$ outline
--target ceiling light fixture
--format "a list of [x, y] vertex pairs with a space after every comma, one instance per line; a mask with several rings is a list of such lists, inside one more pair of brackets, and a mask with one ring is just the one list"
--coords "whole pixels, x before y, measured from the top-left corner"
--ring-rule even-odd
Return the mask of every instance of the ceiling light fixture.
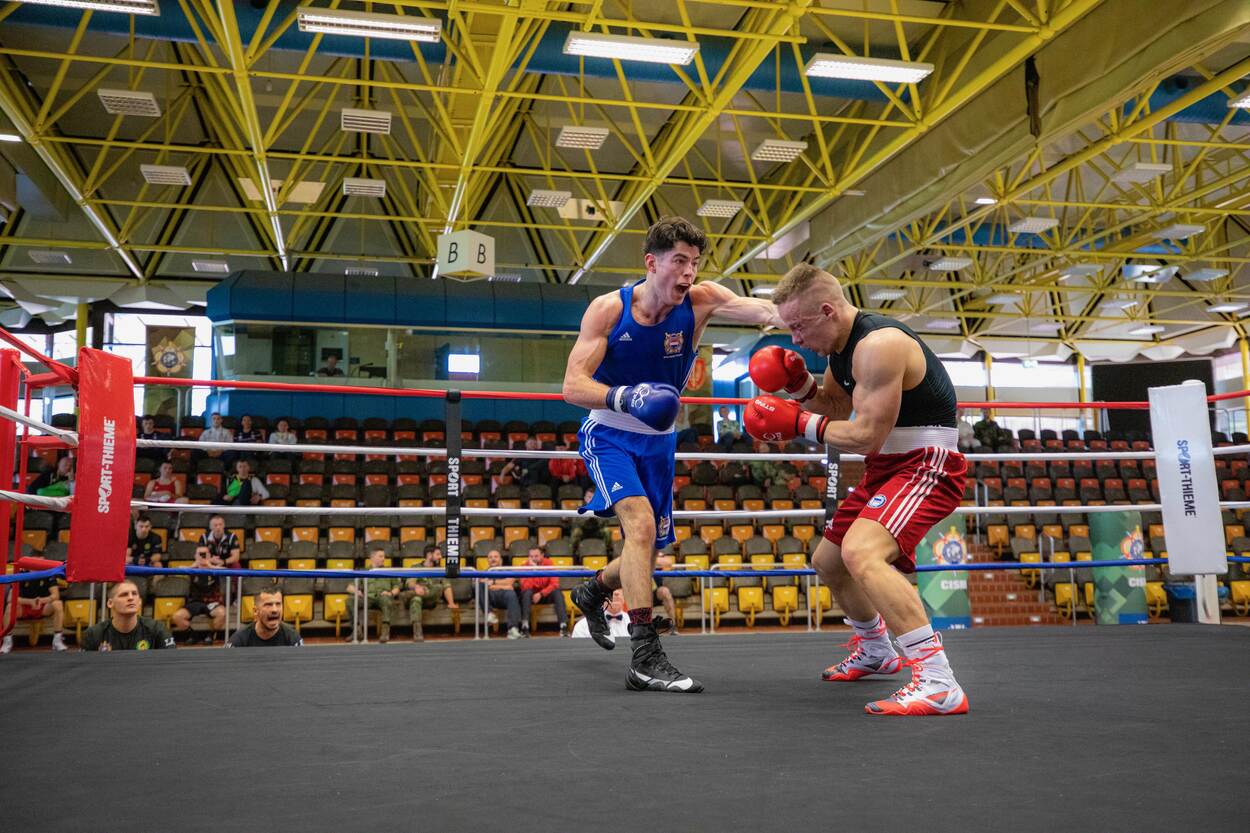
[[518, 273], [501, 273], [490, 276], [487, 282], [514, 283], [521, 283], [523, 279], [522, 275]]
[[1171, 165], [1164, 163], [1135, 162], [1131, 165], [1119, 171], [1112, 176], [1112, 182], [1123, 184], [1132, 183], [1139, 184], [1151, 181], [1169, 173], [1172, 169]]
[[1129, 331], [1129, 335], [1142, 336], [1151, 335], [1164, 332], [1166, 328], [1160, 325], [1146, 325], [1135, 328]]
[[359, 196], [380, 198], [385, 198], [386, 192], [386, 184], [385, 180], [364, 178], [344, 177], [342, 184], [342, 193], [346, 196]]
[[932, 271], [959, 271], [972, 265], [973, 261], [971, 258], [961, 257], [942, 257], [928, 263], [927, 268]]
[[766, 139], [751, 154], [751, 160], [758, 162], [774, 162], [787, 163], [792, 161], [802, 154], [808, 147], [808, 143], [803, 141], [795, 141], [775, 139]]
[[932, 319], [926, 324], [927, 328], [937, 330], [956, 330], [960, 328], [960, 322], [956, 319]]
[[342, 131], [389, 135], [391, 131], [392, 114], [387, 111], [379, 111], [351, 108], [344, 108], [341, 112], [340, 126]]
[[1065, 268], [1060, 272], [1060, 276], [1065, 278], [1072, 277], [1085, 277], [1096, 274], [1102, 271], [1102, 266], [1095, 263], [1077, 263]]
[[344, 275], [351, 277], [376, 277], [380, 274], [378, 268], [368, 267], [350, 266], [344, 268]]
[[89, 9], [93, 11], [110, 12], [144, 15], [159, 15], [159, 8], [157, 0], [18, 0], [18, 2], [40, 5], [56, 6], [70, 8]]
[[1210, 267], [1206, 267], [1191, 271], [1185, 274], [1184, 278], [1189, 281], [1200, 282], [1210, 281], [1225, 277], [1229, 274], [1228, 270]]
[[1101, 303], [1099, 308], [1117, 310], [1124, 310], [1129, 309], [1137, 305], [1139, 301], [1132, 299], [1111, 299]]
[[0, 132], [0, 142], [17, 143], [23, 140], [19, 134], [14, 133]]
[[984, 206], [997, 204], [998, 201], [992, 197], [977, 197], [974, 201], [975, 204]]
[[1164, 227], [1152, 232], [1151, 236], [1157, 239], [1182, 240], [1205, 231], [1205, 226], [1200, 224], [1175, 223], [1168, 226]]
[[918, 83], [934, 71], [934, 65], [927, 63], [824, 53], [816, 53], [806, 64], [804, 71], [806, 76], [892, 83]]
[[437, 43], [441, 38], [442, 20], [422, 17], [301, 6], [297, 11], [299, 31], [306, 32]]
[[711, 199], [706, 201], [697, 209], [696, 214], [702, 217], [731, 218], [744, 208], [744, 203], [740, 201]]
[[532, 207], [554, 208], [558, 209], [564, 206], [571, 198], [571, 192], [566, 191], [533, 189], [527, 197], [526, 205]]
[[155, 118], [161, 115], [159, 104], [152, 92], [99, 88], [97, 93], [102, 105], [107, 112], [113, 115], [150, 117]]
[[1017, 293], [997, 293], [986, 298], [987, 303], [993, 305], [1004, 305], [1017, 304], [1023, 301], [1024, 297]]
[[563, 47], [563, 54], [608, 59], [677, 65], [690, 65], [699, 49], [699, 44], [693, 41], [677, 40], [576, 31], [570, 31]]
[[1241, 303], [1225, 302], [1208, 307], [1207, 311], [1213, 313], [1232, 313], [1239, 312], [1246, 309], [1248, 305], [1247, 303]]
[[1056, 333], [1064, 327], [1061, 323], [1052, 321], [1047, 321], [1043, 322], [1035, 322], [1029, 328], [1030, 332], [1039, 334], [1048, 333]]
[[1124, 275], [1127, 280], [1139, 283], [1156, 284], [1161, 284], [1165, 283], [1175, 276], [1179, 270], [1177, 266], [1167, 266], [1128, 264], [1124, 268]]
[[191, 179], [187, 168], [180, 166], [172, 166], [140, 164], [141, 175], [147, 183], [153, 185], [176, 185], [187, 186], [191, 185]]
[[27, 253], [33, 262], [43, 265], [67, 265], [72, 263], [72, 259], [66, 252], [53, 250], [32, 250]]
[[1059, 221], [1053, 218], [1032, 216], [1022, 218], [1008, 226], [1008, 231], [1017, 234], [1039, 234], [1053, 228], [1058, 225]]
[[608, 128], [571, 125], [563, 125], [556, 139], [556, 147], [576, 149], [598, 150], [602, 147], [610, 132]]
[[221, 274], [226, 274], [230, 272], [228, 262], [215, 260], [192, 260], [192, 267], [195, 272]]
[[908, 294], [906, 289], [892, 289], [884, 288], [871, 291], [868, 296], [870, 300], [879, 301], [885, 301], [898, 300], [905, 297]]
[[1228, 108], [1250, 109], [1250, 92], [1235, 99], [1230, 100], [1228, 104]]

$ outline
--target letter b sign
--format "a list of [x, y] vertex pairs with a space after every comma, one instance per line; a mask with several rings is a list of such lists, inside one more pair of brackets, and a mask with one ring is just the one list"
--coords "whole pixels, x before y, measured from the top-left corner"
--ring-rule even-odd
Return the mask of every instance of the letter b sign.
[[495, 240], [491, 236], [468, 230], [441, 235], [438, 239], [438, 273], [440, 277], [457, 278], [463, 280], [471, 280], [492, 276], [495, 272]]

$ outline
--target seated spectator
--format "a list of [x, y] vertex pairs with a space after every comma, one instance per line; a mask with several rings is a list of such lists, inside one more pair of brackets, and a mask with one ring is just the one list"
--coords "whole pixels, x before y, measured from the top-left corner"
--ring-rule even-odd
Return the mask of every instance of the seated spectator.
[[[527, 457], [512, 462], [507, 465], [515, 467], [515, 481], [522, 486], [538, 485], [547, 483], [549, 479], [548, 468], [548, 460], [541, 457]], [[529, 437], [525, 442], [525, 451], [542, 451], [541, 442], [535, 437]]]
[[[519, 598], [516, 589], [517, 583], [515, 578], [502, 574], [497, 578], [481, 580], [481, 590], [480, 597], [481, 611], [487, 618], [488, 625], [493, 624], [497, 621], [494, 609], [502, 607], [506, 612], [507, 639], [521, 639], [521, 611]], [[497, 569], [502, 567], [502, 559], [499, 550], [490, 550], [487, 555], [489, 569]]]
[[289, 420], [282, 418], [276, 422], [276, 430], [270, 433], [268, 441], [271, 444], [293, 445], [297, 443], [297, 438], [294, 432], [290, 428]]
[[141, 513], [136, 519], [129, 536], [126, 554], [126, 563], [144, 566], [161, 567], [164, 555], [164, 548], [160, 537], [152, 532], [152, 523], [149, 516]]
[[[424, 610], [435, 608], [440, 597], [445, 601], [448, 609], [455, 610], [460, 607], [455, 600], [450, 582], [441, 577], [409, 579], [407, 586], [410, 593], [409, 602], [409, 612], [413, 627], [413, 642], [424, 641], [422, 620]], [[432, 569], [443, 567], [442, 552], [437, 546], [429, 545], [424, 548], [424, 567]]]
[[[654, 621], [657, 631], [664, 633], [677, 634], [675, 607], [675, 601], [670, 588], [664, 585], [664, 579], [657, 577], [652, 579], [654, 585], [653, 604], [660, 604], [665, 612], [665, 618], [656, 617]], [[656, 556], [656, 570], [672, 570], [675, 563], [675, 557], [669, 554], [661, 553]]]
[[235, 462], [235, 473], [223, 485], [223, 490], [218, 499], [218, 504], [239, 506], [258, 505], [269, 498], [269, 494], [263, 483], [251, 473], [250, 462], [244, 459], [240, 459]]
[[80, 648], [84, 651], [141, 650], [175, 648], [175, 642], [167, 626], [148, 617], [140, 616], [142, 601], [137, 585], [128, 579], [111, 586], [106, 604], [110, 614], [108, 618], [85, 630]]
[[[170, 439], [156, 432], [154, 417], [144, 415], [141, 420], [141, 428], [136, 435], [137, 439], [156, 440]], [[168, 458], [170, 450], [163, 448], [137, 448], [136, 458], [147, 458], [159, 461]]]
[[[210, 416], [211, 425], [200, 434], [198, 442], [228, 443], [234, 440], [234, 433], [223, 426], [221, 414], [214, 411]], [[230, 459], [230, 455], [225, 450], [207, 450], [202, 453], [209, 457]]]
[[[354, 584], [348, 586], [349, 592], [355, 597], [363, 595], [366, 602], [366, 615], [368, 609], [379, 609], [381, 617], [381, 622], [378, 639], [381, 644], [389, 641], [392, 614], [395, 603], [402, 591], [402, 582], [400, 578], [380, 577], [366, 580], [364, 590]], [[375, 543], [370, 548], [368, 570], [379, 570], [385, 568], [386, 554], [386, 547]], [[351, 630], [354, 634], [356, 604], [354, 601], [350, 608]]]
[[[186, 644], [193, 644], [198, 640], [190, 628], [192, 617], [199, 615], [208, 615], [211, 620], [211, 630], [202, 640], [211, 645], [217, 631], [223, 630], [226, 618], [221, 581], [216, 575], [192, 574], [190, 578], [190, 591], [186, 604], [175, 612], [171, 620], [175, 631], [182, 634]], [[236, 568], [239, 563], [241, 550], [236, 534], [226, 530], [224, 516], [214, 514], [210, 519], [210, 529], [200, 537], [195, 554], [194, 569]]]
[[262, 431], [254, 427], [251, 415], [244, 414], [240, 419], [239, 426], [234, 435], [233, 441], [239, 443], [255, 443], [264, 442], [264, 436]]
[[[553, 576], [521, 579], [520, 595], [523, 633], [528, 633], [532, 605], [549, 603], [553, 604], [559, 626], [561, 636], [568, 636], [567, 617], [564, 598], [558, 577]], [[534, 546], [529, 549], [527, 568], [553, 566], [551, 559], [546, 557], [541, 547]]]
[[[763, 489], [773, 485], [785, 485], [781, 478], [782, 473], [780, 464], [767, 460], [751, 460], [748, 465], [752, 482]], [[767, 443], [763, 441], [756, 441], [755, 446], [755, 453], [762, 454], [769, 454], [775, 450]]]
[[[609, 634], [614, 641], [619, 637], [630, 638], [628, 613], [625, 607], [623, 591], [619, 588], [614, 590], [611, 597], [604, 604], [604, 608], [609, 627]], [[589, 638], [590, 634], [587, 620], [583, 617], [577, 621], [572, 632], [572, 638]]]
[[743, 433], [741, 424], [737, 421], [727, 406], [721, 405], [718, 411], [719, 418], [716, 424], [717, 428], [718, 444], [727, 448], [741, 438]]
[[67, 455], [59, 458], [55, 467], [44, 470], [33, 480], [27, 489], [27, 493], [50, 497], [64, 497], [73, 494], [74, 486], [74, 458]]
[[187, 499], [184, 494], [184, 487], [182, 481], [174, 476], [173, 463], [164, 460], [160, 465], [157, 476], [149, 481], [145, 487], [144, 500], [149, 502], [164, 503], [186, 503]]
[[303, 645], [302, 637], [294, 627], [282, 621], [283, 615], [283, 596], [281, 588], [275, 586], [259, 590], [254, 597], [254, 619], [249, 625], [235, 632], [227, 642], [225, 647], [298, 647]]
[[967, 417], [967, 412], [960, 409], [957, 413], [958, 447], [961, 452], [967, 453], [981, 450], [981, 442], [977, 437], [973, 425]]
[[[590, 482], [584, 462], [581, 458], [556, 458], [548, 461], [548, 474], [551, 484], [556, 486], [573, 483], [584, 487]], [[569, 446], [565, 443], [561, 443], [556, 446], [558, 451], [569, 451]]]
[[343, 377], [344, 373], [342, 369], [338, 367], [339, 356], [334, 353], [330, 353], [325, 358], [325, 365], [316, 371], [316, 375], [322, 377]]
[[[18, 619], [41, 620], [51, 612], [53, 633], [52, 650], [59, 652], [67, 650], [64, 640], [63, 629], [64, 607], [60, 597], [60, 589], [57, 577], [51, 577], [18, 583]], [[0, 644], [0, 654], [7, 654], [13, 649], [13, 633], [5, 635]], [[10, 588], [4, 586], [6, 596]]]

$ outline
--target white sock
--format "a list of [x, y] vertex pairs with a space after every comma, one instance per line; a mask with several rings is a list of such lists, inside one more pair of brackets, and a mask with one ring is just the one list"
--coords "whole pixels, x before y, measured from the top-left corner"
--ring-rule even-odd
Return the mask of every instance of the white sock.
[[879, 613], [873, 620], [862, 622], [848, 618], [844, 620], [852, 626], [856, 635], [861, 639], [861, 643], [865, 653], [874, 656], [895, 656], [896, 652], [888, 636], [887, 628]]
[[945, 654], [940, 635], [935, 634], [930, 624], [923, 626], [898, 637], [899, 644], [908, 660], [924, 657], [922, 662], [926, 670], [944, 672], [950, 675], [951, 669], [948, 660]]

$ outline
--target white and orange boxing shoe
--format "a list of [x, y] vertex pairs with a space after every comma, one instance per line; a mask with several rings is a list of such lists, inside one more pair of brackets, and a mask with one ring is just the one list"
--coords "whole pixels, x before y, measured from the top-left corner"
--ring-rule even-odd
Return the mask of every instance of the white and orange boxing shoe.
[[912, 680], [888, 698], [866, 704], [865, 711], [870, 715], [937, 716], [965, 714], [969, 711], [968, 698], [955, 679], [947, 664], [943, 662], [940, 667], [925, 664], [925, 660], [942, 651], [940, 643], [933, 650], [913, 659], [904, 660], [903, 664], [912, 668]]
[[888, 641], [884, 642], [890, 653], [870, 651], [870, 647], [878, 647], [856, 634], [843, 646], [851, 649], [851, 654], [840, 662], [822, 671], [822, 681], [852, 681], [871, 676], [888, 676], [899, 672], [906, 665], [905, 660], [896, 653]]

